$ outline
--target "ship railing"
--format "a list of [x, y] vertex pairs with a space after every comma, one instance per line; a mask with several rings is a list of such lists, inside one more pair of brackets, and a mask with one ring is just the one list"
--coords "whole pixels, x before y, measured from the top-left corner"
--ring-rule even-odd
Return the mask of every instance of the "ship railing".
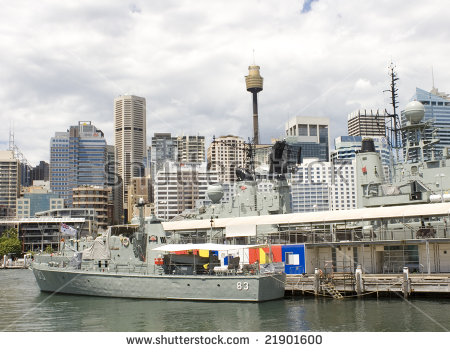
[[312, 243], [335, 242], [383, 241], [390, 240], [398, 241], [409, 240], [444, 239], [450, 238], [450, 231], [449, 224], [445, 221], [440, 220], [422, 224], [404, 222], [400, 221], [393, 223], [364, 226], [360, 224], [349, 225], [348, 227], [341, 227], [333, 226], [318, 228], [295, 227], [285, 228], [276, 233], [271, 233], [259, 234], [263, 241], [267, 239], [273, 244]]

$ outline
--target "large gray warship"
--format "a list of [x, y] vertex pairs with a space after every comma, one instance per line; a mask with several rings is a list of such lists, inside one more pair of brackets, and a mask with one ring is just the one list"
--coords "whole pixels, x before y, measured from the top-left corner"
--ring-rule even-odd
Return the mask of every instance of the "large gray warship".
[[[210, 243], [192, 244], [173, 244], [174, 239], [167, 237], [159, 220], [153, 217], [145, 223], [143, 216], [143, 203], [140, 203], [140, 223], [138, 229], [129, 236], [112, 234], [114, 228], [110, 228], [108, 233], [79, 246], [85, 250], [80, 251], [67, 247], [61, 256], [38, 256], [32, 264], [32, 270], [41, 291], [59, 293], [98, 296], [155, 299], [232, 301], [252, 301], [257, 302], [277, 299], [284, 296], [285, 276], [283, 269], [272, 264], [264, 265], [240, 265], [239, 258], [226, 255], [230, 250], [235, 252], [248, 246], [229, 246]], [[200, 251], [206, 251], [208, 255], [202, 257]], [[225, 266], [223, 258], [227, 258]], [[73, 256], [67, 255], [72, 252]]]
[[440, 156], [436, 155], [435, 146], [439, 141], [433, 134], [429, 135], [429, 131], [433, 126], [433, 120], [424, 120], [425, 107], [419, 101], [411, 101], [405, 108], [405, 123], [400, 130], [402, 134], [404, 143], [403, 150], [403, 156], [398, 156], [397, 162], [392, 162], [392, 180], [385, 180], [380, 155], [375, 150], [372, 142], [368, 139], [364, 140], [362, 151], [356, 155], [356, 159], [359, 207], [372, 207], [445, 202], [450, 201], [450, 194], [445, 194], [450, 188], [450, 156], [446, 148]]

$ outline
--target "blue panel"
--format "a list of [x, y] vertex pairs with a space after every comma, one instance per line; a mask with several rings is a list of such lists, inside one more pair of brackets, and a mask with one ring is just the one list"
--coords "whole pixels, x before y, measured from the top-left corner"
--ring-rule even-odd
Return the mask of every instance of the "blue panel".
[[[286, 274], [302, 274], [306, 272], [305, 257], [305, 248], [304, 244], [299, 245], [297, 244], [295, 245], [286, 245], [282, 246], [282, 260], [285, 264], [285, 270]], [[291, 253], [295, 255], [298, 255], [299, 259], [299, 264], [297, 265], [288, 265], [286, 262], [286, 253]]]

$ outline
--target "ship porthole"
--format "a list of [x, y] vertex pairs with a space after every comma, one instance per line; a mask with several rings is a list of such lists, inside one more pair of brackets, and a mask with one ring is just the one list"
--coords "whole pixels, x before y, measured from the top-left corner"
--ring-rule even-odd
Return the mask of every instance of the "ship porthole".
[[187, 284], [187, 286], [190, 286], [190, 284]]
[[217, 287], [220, 287], [220, 284], [217, 284]]

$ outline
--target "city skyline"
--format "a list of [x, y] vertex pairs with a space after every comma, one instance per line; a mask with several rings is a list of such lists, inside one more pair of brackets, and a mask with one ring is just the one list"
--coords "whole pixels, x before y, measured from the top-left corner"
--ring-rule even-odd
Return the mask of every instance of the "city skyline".
[[174, 135], [202, 135], [207, 137], [206, 146], [216, 136], [231, 134], [247, 138], [252, 135], [252, 111], [251, 100], [245, 88], [245, 76], [253, 63], [260, 66], [265, 85], [258, 98], [261, 142], [268, 143], [271, 137], [282, 137], [285, 122], [291, 117], [301, 115], [329, 117], [332, 136], [345, 135], [345, 121], [348, 114], [360, 108], [390, 108], [387, 94], [382, 92], [389, 87], [388, 67], [391, 60], [396, 64], [399, 77], [400, 109], [405, 106], [417, 87], [427, 90], [432, 88], [432, 66], [434, 71], [434, 85], [441, 91], [450, 91], [450, 73], [446, 72], [447, 41], [450, 31], [446, 25], [449, 11], [443, 0], [424, 3], [398, 2], [319, 1], [292, 1], [281, 4], [265, 2], [206, 2], [148, 3], [97, 2], [93, 4], [75, 2], [62, 4], [19, 1], [9, 4], [1, 11], [0, 44], [4, 53], [0, 89], [3, 105], [0, 132], [0, 149], [7, 150], [10, 124], [14, 126], [15, 142], [33, 166], [49, 158], [49, 139], [55, 131], [60, 131], [80, 120], [90, 120], [104, 132], [108, 143], [113, 144], [113, 99], [119, 95], [132, 94], [147, 98], [147, 135], [152, 136], [156, 132], [170, 132]]

